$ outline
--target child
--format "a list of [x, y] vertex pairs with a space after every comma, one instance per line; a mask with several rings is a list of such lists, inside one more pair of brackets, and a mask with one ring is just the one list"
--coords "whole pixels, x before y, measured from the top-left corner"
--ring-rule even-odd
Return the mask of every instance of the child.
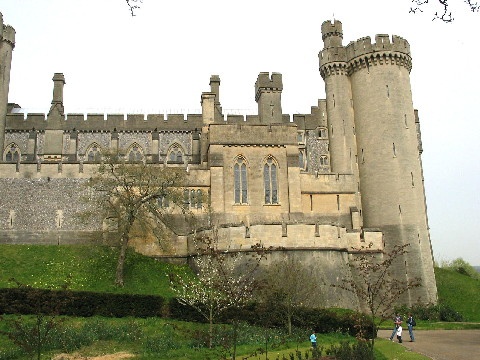
[[315, 330], [310, 336], [311, 345], [313, 349], [316, 349], [317, 344], [317, 340], [315, 332]]
[[397, 338], [399, 343], [402, 343], [402, 330], [403, 330], [401, 325], [398, 325], [396, 335], [397, 333]]

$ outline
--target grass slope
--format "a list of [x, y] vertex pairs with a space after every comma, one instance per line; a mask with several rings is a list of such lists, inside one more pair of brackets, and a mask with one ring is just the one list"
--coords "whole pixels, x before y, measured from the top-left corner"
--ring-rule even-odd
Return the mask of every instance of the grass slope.
[[169, 285], [168, 274], [179, 270], [180, 266], [160, 262], [133, 252], [128, 252], [125, 269], [125, 287], [121, 288], [114, 286], [114, 278], [118, 252], [114, 249], [104, 246], [86, 246], [74, 245], [70, 246], [40, 245], [0, 245], [0, 288], [16, 286], [9, 279], [14, 278], [20, 283], [39, 288], [57, 288], [66, 281], [70, 282], [69, 289], [86, 291], [159, 295], [169, 298], [173, 296]]
[[474, 279], [470, 277], [451, 270], [440, 268], [435, 268], [436, 279], [439, 301], [441, 305], [448, 305], [463, 315], [466, 321], [476, 322], [480, 322], [480, 279]]

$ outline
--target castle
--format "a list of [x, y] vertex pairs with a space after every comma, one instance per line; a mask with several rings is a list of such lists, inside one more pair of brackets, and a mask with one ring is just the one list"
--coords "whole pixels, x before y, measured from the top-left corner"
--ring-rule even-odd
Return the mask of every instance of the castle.
[[[422, 149], [418, 113], [413, 107], [409, 74], [412, 66], [409, 42], [398, 36], [376, 35], [374, 44], [368, 36], [343, 46], [341, 21], [325, 21], [321, 27], [324, 48], [319, 52], [319, 71], [325, 83], [326, 97], [313, 106], [310, 114], [286, 115], [282, 113], [282, 74], [260, 72], [255, 84], [255, 98], [259, 113], [245, 116], [224, 114], [220, 103], [220, 78], [216, 75], [210, 76], [210, 90], [201, 94], [202, 114], [74, 114], [66, 112], [63, 105], [64, 74], [56, 73], [53, 77], [53, 97], [48, 114], [25, 113], [19, 105], [7, 102], [13, 49], [15, 45], [15, 30], [4, 23], [0, 15], [0, 76], [2, 80], [0, 92], [0, 243], [70, 244], [87, 242], [98, 237], [102, 224], [75, 222], [76, 215], [84, 206], [79, 198], [83, 183], [96, 171], [101, 149], [113, 148], [122, 153], [126, 161], [141, 159], [151, 164], [186, 168], [188, 184], [185, 201], [192, 211], [202, 217], [203, 205], [200, 199], [207, 195], [212, 211], [216, 214], [220, 237], [227, 248], [236, 249], [258, 243], [282, 248], [271, 255], [272, 259], [287, 256], [297, 257], [314, 269], [314, 276], [332, 282], [351, 275], [347, 259], [363, 245], [373, 244], [372, 250], [380, 252], [396, 245], [410, 244], [409, 253], [394, 265], [395, 275], [402, 279], [422, 278], [422, 286], [407, 292], [404, 301], [411, 304], [419, 300], [425, 303], [436, 303], [437, 294], [428, 226], [421, 158]], [[136, 242], [137, 250], [152, 256], [187, 258], [190, 254], [189, 233], [177, 233], [171, 238], [175, 249], [166, 255], [154, 242]], [[322, 305], [352, 306], [352, 300], [338, 289], [329, 289], [323, 293]]]

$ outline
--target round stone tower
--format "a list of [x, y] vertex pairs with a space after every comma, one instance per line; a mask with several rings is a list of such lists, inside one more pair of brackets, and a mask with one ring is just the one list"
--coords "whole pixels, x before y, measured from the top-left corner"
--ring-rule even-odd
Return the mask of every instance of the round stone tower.
[[336, 19], [334, 22], [327, 21], [322, 24], [322, 38], [324, 42], [324, 49], [319, 53], [320, 73], [325, 82], [326, 97], [327, 105], [327, 116], [329, 137], [330, 155], [330, 164], [332, 172], [344, 174], [351, 174], [356, 173], [356, 169], [355, 158], [356, 154], [355, 137], [355, 132], [352, 102], [352, 93], [350, 81], [348, 74], [348, 66], [346, 54], [346, 50], [342, 44], [343, 33], [342, 32], [342, 23]]
[[395, 245], [409, 244], [408, 254], [393, 266], [397, 277], [406, 279], [421, 278], [422, 286], [409, 292], [406, 300], [411, 304], [416, 302], [419, 297], [429, 302], [436, 302], [436, 287], [433, 269], [433, 260], [428, 229], [419, 142], [410, 84], [411, 57], [409, 43], [398, 36], [376, 35], [376, 42], [372, 44], [370, 38], [366, 37], [350, 43], [345, 49], [352, 95], [358, 157], [359, 183], [362, 197], [363, 223], [365, 228], [381, 228], [384, 235], [385, 248], [387, 252]]
[[8, 102], [8, 97], [10, 78], [10, 73], [12, 56], [12, 52], [15, 45], [15, 31], [13, 27], [3, 24], [3, 17], [0, 12], [0, 152], [0, 162], [3, 162], [3, 159], [5, 144], [4, 145], [5, 135], [6, 117]]

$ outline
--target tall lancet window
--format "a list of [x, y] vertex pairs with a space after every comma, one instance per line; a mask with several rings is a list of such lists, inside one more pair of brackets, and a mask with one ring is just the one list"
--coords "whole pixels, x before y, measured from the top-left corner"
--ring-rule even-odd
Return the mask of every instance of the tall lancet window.
[[248, 193], [247, 170], [247, 165], [245, 159], [242, 157], [238, 157], [234, 165], [234, 200], [235, 204], [248, 204]]
[[271, 157], [266, 160], [264, 167], [264, 180], [265, 200], [265, 204], [278, 204], [278, 192], [277, 169], [277, 165]]

